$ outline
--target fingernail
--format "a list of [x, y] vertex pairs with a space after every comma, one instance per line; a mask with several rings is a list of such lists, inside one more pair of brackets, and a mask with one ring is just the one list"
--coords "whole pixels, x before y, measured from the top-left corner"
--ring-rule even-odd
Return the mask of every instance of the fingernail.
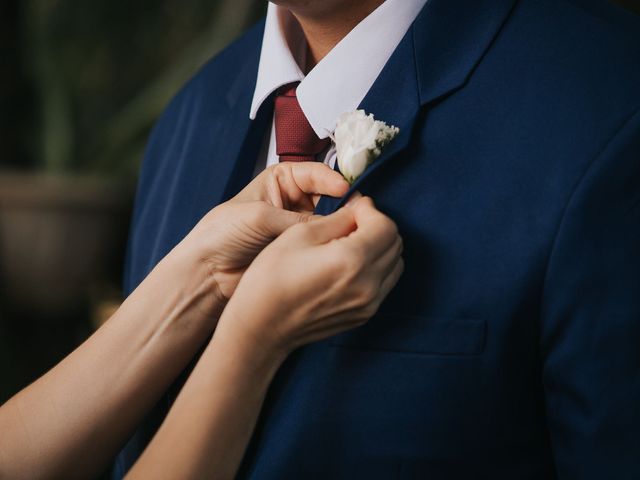
[[345, 205], [350, 207], [354, 205], [361, 197], [362, 199], [362, 195], [359, 191], [355, 191], [348, 200]]

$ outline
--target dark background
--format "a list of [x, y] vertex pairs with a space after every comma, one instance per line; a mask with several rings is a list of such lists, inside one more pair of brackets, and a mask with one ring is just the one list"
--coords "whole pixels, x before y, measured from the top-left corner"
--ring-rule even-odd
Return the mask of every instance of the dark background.
[[121, 302], [120, 281], [125, 243], [137, 172], [149, 129], [168, 101], [189, 77], [207, 60], [263, 15], [267, 0], [4, 0], [0, 4], [0, 404], [56, 363], [97, 328]]

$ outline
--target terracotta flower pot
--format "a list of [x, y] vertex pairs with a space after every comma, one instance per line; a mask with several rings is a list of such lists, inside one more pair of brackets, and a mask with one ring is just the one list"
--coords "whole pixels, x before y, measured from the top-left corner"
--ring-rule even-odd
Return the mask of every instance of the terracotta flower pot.
[[92, 288], [103, 283], [119, 269], [131, 201], [130, 189], [106, 180], [84, 177], [5, 173], [0, 175], [0, 301], [12, 311], [35, 316], [57, 318], [78, 313], [85, 307]]

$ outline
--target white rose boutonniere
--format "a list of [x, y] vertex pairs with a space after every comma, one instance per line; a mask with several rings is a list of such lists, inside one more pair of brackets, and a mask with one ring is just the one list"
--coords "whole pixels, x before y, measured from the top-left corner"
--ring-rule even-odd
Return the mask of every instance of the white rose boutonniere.
[[332, 138], [336, 147], [338, 165], [341, 173], [349, 183], [353, 184], [371, 163], [379, 157], [384, 147], [400, 132], [396, 126], [389, 126], [383, 121], [375, 120], [372, 114], [366, 114], [364, 110], [358, 110], [353, 112], [344, 113], [339, 117], [334, 134]]

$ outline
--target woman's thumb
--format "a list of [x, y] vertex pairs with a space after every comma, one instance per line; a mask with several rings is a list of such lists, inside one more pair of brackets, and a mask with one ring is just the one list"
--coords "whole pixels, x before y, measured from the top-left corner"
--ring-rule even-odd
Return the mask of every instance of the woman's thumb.
[[295, 212], [276, 207], [270, 206], [260, 213], [260, 223], [262, 226], [265, 234], [274, 238], [279, 236], [286, 230], [292, 226], [299, 223], [307, 222], [312, 215], [310, 212]]
[[320, 244], [326, 243], [334, 239], [340, 238], [345, 236], [356, 230], [357, 226], [352, 208], [344, 207], [331, 214], [323, 217], [312, 217], [312, 221], [308, 225], [309, 232], [315, 243]]

